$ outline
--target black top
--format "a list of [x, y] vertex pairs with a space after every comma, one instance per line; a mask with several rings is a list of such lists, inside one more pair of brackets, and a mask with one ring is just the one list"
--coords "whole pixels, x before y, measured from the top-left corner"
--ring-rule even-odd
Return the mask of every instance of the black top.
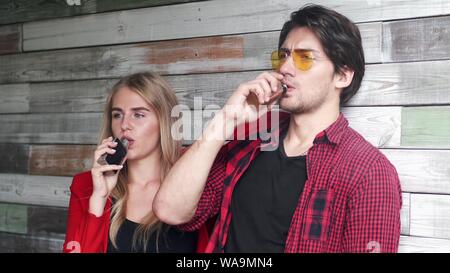
[[253, 252], [273, 253], [284, 252], [286, 240], [292, 217], [307, 178], [306, 165], [306, 156], [300, 156], [288, 157], [284, 150], [282, 137], [277, 151], [262, 151], [253, 161], [241, 178], [234, 189], [231, 204], [232, 218], [225, 248], [225, 252]]
[[[159, 250], [156, 249], [156, 231], [152, 233], [147, 245], [145, 253], [192, 253], [196, 252], [198, 232], [183, 232], [173, 227], [164, 232], [159, 235], [158, 242]], [[126, 219], [120, 228], [116, 238], [118, 249], [115, 249], [109, 238], [107, 253], [120, 253], [143, 252], [143, 248], [138, 246], [137, 249], [132, 249], [133, 235], [139, 224]]]

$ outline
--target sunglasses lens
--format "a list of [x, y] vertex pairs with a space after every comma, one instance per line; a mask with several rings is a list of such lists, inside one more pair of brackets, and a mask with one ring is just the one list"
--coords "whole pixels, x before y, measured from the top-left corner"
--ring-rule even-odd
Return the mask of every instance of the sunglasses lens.
[[280, 67], [281, 67], [284, 62], [286, 58], [284, 56], [280, 51], [276, 50], [277, 51], [273, 51], [271, 55], [271, 59], [272, 69], [278, 71]]
[[295, 66], [299, 69], [303, 71], [305, 71], [309, 70], [312, 66], [313, 62], [313, 58], [312, 53], [311, 51], [299, 50], [294, 50], [293, 54], [293, 58]]

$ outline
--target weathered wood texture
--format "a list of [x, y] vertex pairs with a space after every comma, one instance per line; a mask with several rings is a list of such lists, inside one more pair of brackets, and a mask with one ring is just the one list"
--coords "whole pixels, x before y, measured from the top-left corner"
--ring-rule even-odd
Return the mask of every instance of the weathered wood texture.
[[92, 168], [93, 157], [96, 146], [90, 145], [32, 145], [30, 151], [30, 169], [29, 173], [33, 175], [42, 175], [65, 176], [72, 176], [77, 173], [89, 170]]
[[130, 9], [155, 6], [166, 5], [199, 1], [199, 0], [120, 0], [81, 0], [77, 1], [59, 0], [43, 0], [39, 1], [33, 0], [4, 0], [0, 2], [0, 24], [9, 24], [19, 22], [23, 22], [62, 17], [103, 12], [109, 11]]
[[25, 144], [23, 145], [11, 144], [6, 144], [0, 143], [0, 153], [2, 158], [0, 161], [0, 173], [27, 173], [28, 171], [29, 145]]
[[0, 202], [39, 205], [46, 206], [67, 207], [68, 205], [70, 194], [70, 185], [73, 178], [67, 177], [43, 176], [35, 176], [15, 174], [0, 174]]
[[427, 147], [431, 148], [435, 147], [444, 148], [450, 148], [450, 106], [431, 106], [429, 107], [417, 107], [405, 108], [402, 112], [402, 138], [401, 142], [404, 147]]
[[402, 184], [402, 190], [407, 192], [428, 193], [450, 194], [450, 164], [448, 164], [448, 160], [450, 157], [450, 150], [410, 150], [404, 149], [400, 150], [396, 149], [382, 149], [382, 151], [396, 168]]
[[450, 240], [419, 237], [407, 236], [401, 236], [400, 241], [399, 252], [404, 253], [450, 253]]
[[5, 54], [21, 52], [22, 48], [22, 25], [9, 25], [7, 26], [0, 26], [0, 55]]
[[450, 195], [422, 194], [411, 194], [411, 199], [410, 230], [410, 234], [414, 236], [439, 238], [446, 239], [450, 239]]
[[[230, 0], [226, 1], [212, 1], [125, 11], [59, 19], [48, 21], [24, 23], [24, 50], [35, 50], [87, 46], [160, 40], [219, 35], [265, 31], [270, 30], [279, 30], [292, 11], [296, 10], [306, 2], [294, 0]], [[339, 1], [315, 1], [335, 9], [357, 22], [363, 22], [425, 16], [450, 13], [450, 3], [444, 0], [422, 1]], [[248, 10], [249, 5], [252, 9]]]
[[[450, 104], [450, 81], [448, 77], [450, 73], [450, 61], [434, 61], [430, 62], [418, 62], [368, 65], [365, 77], [361, 88], [356, 95], [347, 105], [352, 106], [404, 106]], [[118, 79], [109, 80], [91, 80], [12, 84], [0, 84], [0, 96], [5, 99], [0, 100], [0, 113], [10, 113], [89, 112], [102, 112], [108, 94], [107, 91]], [[180, 75], [166, 77], [176, 92], [180, 103], [193, 109], [195, 97], [202, 99], [203, 106], [214, 104], [223, 105], [228, 98], [241, 82], [247, 81], [256, 77], [261, 71]]]
[[[27, 143], [90, 144], [96, 144], [98, 139], [99, 130], [102, 117], [102, 113], [56, 113], [54, 114], [23, 114], [0, 115], [0, 122], [5, 130], [0, 132], [0, 142], [15, 143]], [[349, 119], [352, 126], [363, 135], [372, 143], [378, 147], [400, 147], [401, 111], [401, 107], [385, 107], [381, 108], [373, 107], [349, 107], [343, 110]], [[200, 133], [199, 129], [203, 128], [212, 117], [210, 111], [199, 112], [197, 115], [194, 111], [182, 111], [186, 118], [183, 118], [185, 133], [185, 141], [192, 141], [196, 139]], [[175, 112], [173, 116], [179, 116]]]
[[394, 22], [383, 24], [383, 41], [392, 41], [389, 43], [383, 43], [383, 61], [387, 62], [398, 61], [420, 61], [450, 58], [450, 36], [449, 34], [450, 16], [445, 17], [440, 17]]
[[0, 232], [0, 252], [5, 253], [61, 253], [64, 241], [64, 237], [60, 236], [59, 238], [55, 237], [52, 238], [14, 234]]
[[6, 232], [22, 234], [46, 236], [54, 236], [52, 235], [60, 236], [65, 233], [66, 229], [67, 213], [67, 208], [48, 207], [17, 204], [0, 203], [0, 232]]
[[[367, 140], [377, 147], [384, 148], [388, 147], [443, 148], [450, 146], [450, 128], [449, 107], [348, 107], [343, 109], [352, 127], [362, 134]], [[93, 144], [97, 143], [99, 130], [102, 117], [102, 113], [59, 113], [55, 114], [22, 114], [0, 115], [0, 122], [5, 130], [0, 132], [0, 142], [11, 143], [66, 143]], [[190, 118], [199, 116], [189, 111], [184, 111], [187, 118], [183, 121], [189, 126], [183, 127], [197, 134], [187, 133], [185, 140], [195, 140], [199, 134], [197, 128], [204, 128], [206, 121], [212, 117], [208, 111], [200, 112], [201, 119], [196, 119], [189, 125]]]

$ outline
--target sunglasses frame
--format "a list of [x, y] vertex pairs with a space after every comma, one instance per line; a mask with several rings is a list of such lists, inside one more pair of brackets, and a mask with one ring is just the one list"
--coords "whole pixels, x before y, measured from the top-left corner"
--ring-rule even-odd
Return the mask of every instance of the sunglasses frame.
[[[286, 48], [281, 48], [278, 50], [276, 50], [271, 53], [271, 63], [274, 70], [278, 71], [281, 67], [287, 60], [292, 55], [294, 66], [301, 71], [306, 71], [310, 70], [314, 62], [317, 58], [312, 57], [314, 50], [310, 49], [298, 49], [294, 48], [290, 50]], [[279, 56], [279, 52], [287, 53], [288, 56], [283, 61]], [[305, 57], [305, 52], [307, 55], [311, 55], [311, 57]]]

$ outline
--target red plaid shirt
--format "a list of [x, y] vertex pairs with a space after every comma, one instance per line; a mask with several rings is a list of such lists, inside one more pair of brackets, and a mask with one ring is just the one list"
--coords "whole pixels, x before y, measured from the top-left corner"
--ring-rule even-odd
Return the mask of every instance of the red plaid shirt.
[[[285, 252], [397, 252], [400, 234], [401, 188], [396, 170], [386, 157], [349, 126], [344, 116], [340, 114], [339, 118], [325, 130], [316, 136], [313, 146], [309, 150], [307, 156], [307, 179], [293, 216], [286, 241]], [[222, 147], [210, 171], [208, 179], [194, 216], [189, 223], [181, 225], [181, 229], [196, 230], [210, 218], [218, 214], [216, 222], [207, 247], [206, 252], [223, 252], [226, 242], [232, 215], [230, 207], [233, 190], [242, 175], [260, 152], [260, 148], [267, 144], [258, 138], [254, 140], [232, 141]], [[286, 132], [289, 122], [289, 114], [280, 113], [280, 126], [272, 127], [273, 137], [279, 136], [280, 131]]]

